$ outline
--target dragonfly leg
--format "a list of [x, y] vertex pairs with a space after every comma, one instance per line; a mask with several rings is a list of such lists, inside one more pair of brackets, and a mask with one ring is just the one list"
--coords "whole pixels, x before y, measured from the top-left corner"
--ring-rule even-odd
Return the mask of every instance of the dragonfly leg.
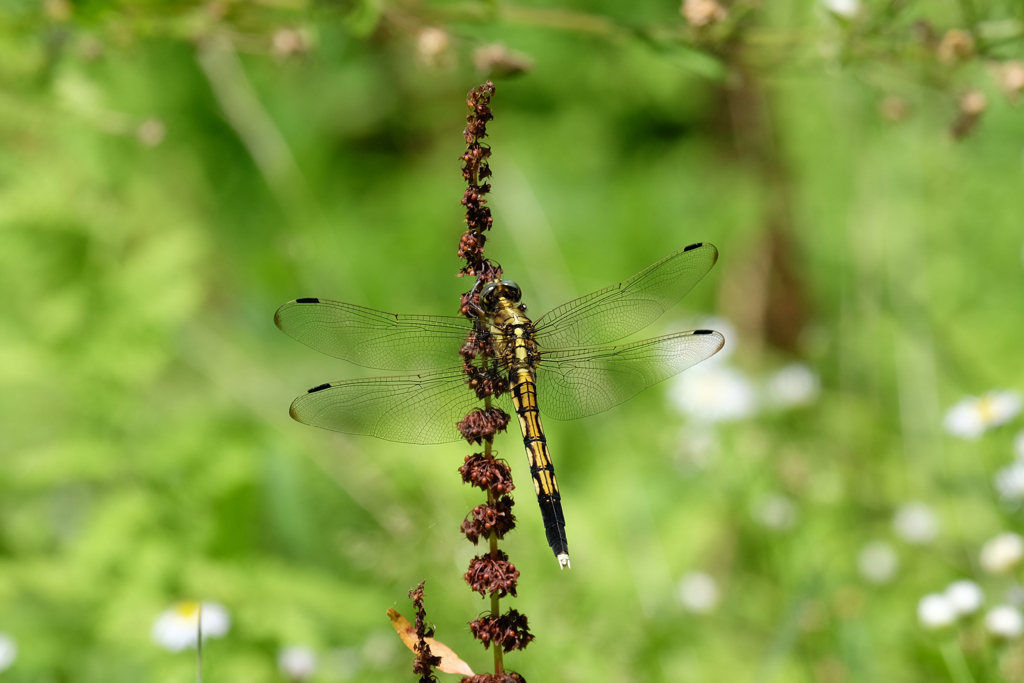
[[477, 304], [472, 302], [466, 303], [466, 308], [474, 314], [481, 320], [485, 320], [487, 315], [483, 308]]

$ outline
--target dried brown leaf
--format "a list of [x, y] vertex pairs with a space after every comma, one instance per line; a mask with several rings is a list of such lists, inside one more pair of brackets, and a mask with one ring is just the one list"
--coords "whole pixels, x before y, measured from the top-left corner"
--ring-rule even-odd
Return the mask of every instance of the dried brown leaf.
[[[471, 677], [474, 673], [467, 663], [460, 659], [449, 647], [433, 638], [425, 638], [433, 655], [441, 658], [441, 664], [436, 668], [445, 673], [459, 674]], [[414, 626], [403, 616], [394, 609], [389, 609], [387, 613], [392, 622], [393, 626], [403, 642], [409, 649], [415, 652], [414, 647], [418, 641]]]

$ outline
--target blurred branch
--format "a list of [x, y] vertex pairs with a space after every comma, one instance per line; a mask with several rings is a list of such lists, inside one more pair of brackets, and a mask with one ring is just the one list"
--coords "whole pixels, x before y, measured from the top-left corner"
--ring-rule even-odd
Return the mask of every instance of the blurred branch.
[[[243, 65], [228, 34], [222, 32], [210, 36], [199, 43], [196, 57], [227, 120], [249, 153], [293, 227], [314, 225], [325, 230], [331, 229], [287, 142], [270, 115], [260, 101], [247, 76]], [[358, 279], [349, 277], [344, 280], [347, 291], [357, 294], [361, 290]]]
[[201, 600], [198, 605], [198, 611], [196, 619], [196, 679], [197, 683], [202, 683], [202, 650], [203, 636], [202, 629], [203, 605]]
[[302, 179], [298, 166], [284, 138], [260, 102], [246, 75], [243, 67], [232, 45], [226, 38], [215, 36], [200, 43], [196, 58], [210, 83], [214, 95], [223, 110], [229, 124], [233, 127], [271, 188], [278, 194], [284, 196], [289, 194], [289, 187], [294, 179]]
[[304, 10], [308, 9], [309, 4], [308, 0], [254, 0], [254, 4], [277, 9], [296, 10]]
[[950, 640], [942, 646], [941, 651], [943, 659], [949, 671], [954, 683], [974, 683], [974, 679], [966, 662], [960, 646], [958, 642], [954, 640]]
[[601, 15], [554, 9], [546, 9], [505, 4], [485, 7], [479, 3], [473, 3], [441, 8], [430, 8], [433, 20], [448, 21], [497, 21], [505, 23], [588, 33], [605, 36], [610, 36], [624, 31], [611, 19]]
[[[502, 193], [491, 200], [492, 205], [499, 208], [510, 228], [508, 232], [515, 245], [528, 278], [528, 289], [536, 293], [538, 309], [545, 310], [552, 308], [560, 301], [567, 301], [580, 295], [573, 281], [564, 252], [545, 212], [527, 177], [514, 160], [505, 160], [502, 171], [504, 184]], [[520, 285], [527, 278], [520, 277]]]
[[550, 28], [587, 33], [604, 36], [612, 36], [626, 33], [626, 30], [607, 17], [600, 15], [553, 9], [546, 9], [505, 4], [499, 8], [498, 17], [504, 22], [530, 26]]
[[132, 136], [137, 134], [139, 126], [147, 119], [107, 109], [60, 106], [39, 103], [39, 100], [32, 100], [0, 89], [0, 111], [6, 116], [25, 124], [43, 125], [47, 129], [69, 124], [78, 125], [103, 133], [120, 136]]
[[972, 0], [957, 0], [960, 7], [963, 21], [973, 33], [978, 21], [977, 12]]

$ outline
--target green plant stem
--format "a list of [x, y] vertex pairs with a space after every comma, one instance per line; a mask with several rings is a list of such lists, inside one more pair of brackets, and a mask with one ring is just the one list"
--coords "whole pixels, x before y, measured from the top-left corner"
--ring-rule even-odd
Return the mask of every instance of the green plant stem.
[[[494, 658], [494, 671], [495, 675], [503, 674], [503, 650], [499, 643], [492, 643]], [[491, 617], [497, 619], [500, 615], [500, 610], [498, 593], [496, 591], [491, 593], [490, 597], [491, 603]], [[497, 556], [497, 541], [496, 534], [492, 533], [490, 536], [490, 544], [492, 557]]]
[[197, 653], [197, 683], [202, 683], [202, 628], [201, 624], [202, 618], [202, 602], [199, 603], [197, 618], [197, 641], [196, 645]]
[[972, 33], [975, 33], [975, 29], [978, 19], [977, 13], [972, 0], [958, 0], [958, 2], [962, 16], [962, 19]]
[[[494, 673], [497, 675], [504, 673], [503, 666], [503, 652], [501, 647], [498, 643], [493, 643], [494, 663]], [[500, 615], [500, 609], [498, 593], [495, 591], [490, 594], [491, 608], [491, 617], [497, 619]], [[490, 554], [492, 559], [497, 559], [498, 555], [497, 536], [493, 531], [489, 536], [489, 542]], [[484, 447], [484, 457], [488, 459], [492, 458], [492, 440], [486, 440]], [[492, 490], [488, 490], [488, 505], [493, 507], [497, 501]], [[491, 407], [491, 397], [485, 398], [485, 406], [488, 411]]]
[[942, 645], [941, 650], [942, 655], [951, 677], [954, 683], [975, 683], [974, 679], [966, 662], [958, 642], [954, 639], [949, 641]]

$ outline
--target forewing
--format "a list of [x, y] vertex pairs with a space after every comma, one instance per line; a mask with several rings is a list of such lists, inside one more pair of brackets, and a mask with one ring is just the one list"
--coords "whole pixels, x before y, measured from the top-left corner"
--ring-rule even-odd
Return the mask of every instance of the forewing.
[[472, 329], [474, 323], [462, 317], [398, 315], [350, 304], [315, 298], [303, 298], [281, 305], [275, 315], [275, 324], [286, 334], [318, 351], [362, 366], [386, 370], [407, 371], [443, 368], [458, 362], [458, 352]]
[[[455, 441], [461, 438], [456, 425], [465, 415], [483, 404], [468, 386], [460, 366], [441, 371], [416, 375], [345, 380], [317, 386], [295, 399], [290, 408], [292, 418], [304, 424], [350, 434], [367, 435], [395, 442], [422, 444], [435, 444]], [[506, 410], [510, 407], [506, 396], [496, 402]]]
[[665, 258], [626, 280], [569, 302], [547, 313], [535, 322], [536, 338], [542, 349], [560, 349], [598, 345], [621, 339], [646, 327], [682, 298], [715, 264], [718, 254], [717, 249], [709, 243], [697, 243]]
[[719, 333], [708, 329], [679, 333], [623, 345], [597, 348], [560, 350], [543, 352], [537, 371], [538, 404], [543, 414], [561, 420], [577, 419], [602, 412], [630, 398], [645, 389], [670, 377], [714, 355], [724, 345], [724, 337]]

